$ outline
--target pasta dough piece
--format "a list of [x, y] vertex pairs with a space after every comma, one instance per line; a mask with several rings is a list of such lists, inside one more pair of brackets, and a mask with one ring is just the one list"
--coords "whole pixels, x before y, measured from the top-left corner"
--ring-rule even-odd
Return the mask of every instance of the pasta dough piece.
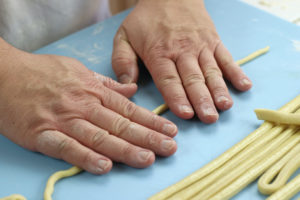
[[298, 143], [299, 143], [300, 139], [300, 134], [298, 131], [298, 133], [294, 135], [280, 146], [273, 152], [267, 156], [259, 162], [252, 168], [237, 179], [233, 182], [231, 183], [225, 188], [214, 196], [209, 199], [211, 200], [220, 200], [229, 199], [240, 191], [245, 187], [252, 182], [258, 177], [275, 162], [283, 156]]
[[168, 106], [165, 104], [163, 104], [159, 106], [152, 111], [154, 113], [159, 115], [163, 113], [167, 110], [168, 110]]
[[[264, 146], [258, 149], [258, 151], [250, 156], [250, 157], [243, 162], [239, 164], [236, 164], [236, 168], [233, 170], [224, 170], [225, 175], [216, 180], [216, 181], [203, 191], [198, 194], [193, 198], [191, 199], [211, 199], [211, 196], [230, 185], [233, 182], [237, 179], [244, 174], [251, 179], [253, 175], [253, 173], [249, 173], [249, 169], [250, 171], [255, 165], [261, 161], [265, 162], [265, 158], [272, 154], [276, 149], [281, 149], [279, 148], [283, 142], [289, 141], [290, 137], [297, 131], [294, 129], [288, 129], [283, 132], [277, 137]], [[219, 199], [226, 199], [221, 194]], [[294, 137], [291, 142], [295, 141]], [[223, 171], [223, 167], [221, 170]], [[225, 190], [229, 191], [228, 189]], [[269, 163], [272, 164], [274, 163]], [[268, 167], [270, 166], [265, 166]]]
[[266, 199], [269, 200], [288, 200], [298, 192], [300, 191], [300, 175], [298, 175], [286, 185], [272, 195], [268, 198]]
[[222, 168], [218, 168], [213, 171], [213, 173], [208, 174], [190, 186], [181, 191], [174, 195], [175, 196], [169, 199], [173, 199], [179, 198], [183, 199], [187, 199], [195, 195], [202, 190], [206, 189], [205, 188], [213, 183], [221, 177], [225, 175], [236, 168], [236, 166], [250, 158], [250, 156], [258, 152], [259, 149], [271, 140], [280, 134], [285, 128], [285, 126], [277, 126], [264, 132], [260, 132], [260, 137], [253, 141], [259, 141], [257, 142], [252, 142], [245, 148], [239, 152], [239, 153], [232, 157], [232, 159], [228, 159], [222, 166]]
[[262, 55], [268, 52], [270, 48], [268, 45], [267, 47], [260, 49], [252, 53], [244, 58], [241, 59], [236, 62], [238, 65], [242, 65]]
[[75, 175], [83, 171], [79, 168], [75, 166], [74, 166], [66, 170], [59, 171], [50, 176], [50, 178], [48, 179], [46, 187], [44, 193], [44, 200], [52, 200], [51, 196], [54, 191], [54, 186], [57, 181], [63, 178]]
[[[271, 194], [278, 190], [286, 183], [288, 179], [297, 168], [299, 167], [300, 163], [300, 144], [298, 144], [289, 152], [278, 162], [265, 172], [260, 178], [258, 182], [258, 187], [259, 191], [263, 194]], [[272, 182], [271, 182], [274, 178], [276, 179]], [[293, 159], [296, 157], [298, 159]]]
[[[259, 137], [253, 137], [258, 135], [254, 134], [253, 133], [254, 133], [262, 127], [269, 126], [267, 130], [269, 130], [271, 125], [272, 128], [272, 124], [265, 122], [262, 126], [244, 139], [244, 140], [233, 147], [215, 160], [199, 170], [195, 172], [181, 181], [175, 184], [151, 197], [150, 198], [151, 200], [158, 199], [160, 200], [165, 199], [186, 199], [190, 197], [175, 196], [171, 197], [171, 196], [179, 192], [181, 192], [186, 188], [188, 189], [193, 186], [192, 184], [211, 173], [214, 170], [220, 167], [224, 163], [225, 163], [230, 159], [235, 156], [235, 154], [239, 153], [244, 147], [249, 145], [252, 141], [250, 143], [248, 138], [255, 139]], [[289, 112], [293, 112], [296, 110], [295, 109], [299, 108], [300, 102], [300, 95], [293, 100], [281, 109], [281, 111]], [[240, 184], [236, 184], [238, 185], [235, 185], [235, 192], [240, 190], [241, 189]], [[232, 191], [228, 190], [226, 190], [228, 196], [233, 195]], [[244, 183], [248, 180], [249, 182], [249, 176], [243, 179], [242, 179]], [[229, 151], [230, 156], [227, 156]]]
[[267, 121], [274, 122], [281, 124], [298, 125], [300, 125], [300, 114], [288, 113], [266, 109], [255, 109], [255, 112], [258, 119]]
[[0, 200], [26, 200], [26, 198], [21, 195], [15, 194], [2, 198], [0, 198]]

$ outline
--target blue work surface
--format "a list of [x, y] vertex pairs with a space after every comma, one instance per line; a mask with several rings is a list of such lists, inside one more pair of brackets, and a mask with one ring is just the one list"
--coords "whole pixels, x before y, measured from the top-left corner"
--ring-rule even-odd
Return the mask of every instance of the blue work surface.
[[[250, 91], [243, 93], [238, 92], [230, 86], [230, 92], [235, 102], [233, 108], [220, 114], [220, 118], [217, 123], [210, 125], [203, 124], [198, 119], [186, 120], [179, 119], [169, 111], [162, 115], [178, 124], [179, 132], [175, 139], [178, 144], [178, 150], [175, 155], [168, 158], [158, 158], [152, 166], [146, 169], [136, 169], [120, 164], [115, 164], [112, 170], [109, 174], [98, 176], [85, 172], [73, 177], [60, 181], [55, 187], [53, 200], [97, 200], [101, 199], [110, 200], [143, 200], [185, 177], [217, 157], [226, 150], [244, 138], [262, 123], [256, 119], [253, 109], [258, 108], [277, 109], [292, 99], [300, 93], [300, 56], [299, 47], [294, 46], [300, 41], [300, 28], [294, 25], [238, 1], [206, 0], [207, 6], [222, 39], [236, 60], [241, 58], [258, 49], [269, 45], [271, 48], [269, 53], [243, 66], [244, 71], [253, 80], [253, 87]], [[30, 200], [41, 200], [47, 179], [53, 172], [69, 168], [70, 164], [39, 154], [28, 151], [16, 145], [0, 135], [0, 197], [16, 193], [22, 194]], [[115, 78], [111, 66], [111, 57], [113, 37], [118, 27], [129, 11], [127, 11], [102, 23], [94, 25], [51, 44], [37, 51], [36, 53], [57, 54], [77, 58], [89, 68], [108, 76]], [[163, 103], [163, 99], [151, 80], [139, 82], [139, 92], [131, 99], [139, 105], [151, 110]], [[236, 199], [245, 200], [249, 199], [254, 200], [264, 199], [266, 197], [259, 194], [256, 183], [253, 183], [233, 198]]]

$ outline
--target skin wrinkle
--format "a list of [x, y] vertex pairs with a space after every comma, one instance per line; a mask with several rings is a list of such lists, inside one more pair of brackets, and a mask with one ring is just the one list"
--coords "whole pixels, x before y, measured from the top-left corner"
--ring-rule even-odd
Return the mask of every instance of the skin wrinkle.
[[116, 136], [121, 137], [122, 137], [123, 134], [130, 128], [130, 124], [131, 124], [129, 120], [125, 118], [124, 118], [121, 116], [118, 117], [114, 120], [112, 124], [113, 124], [113, 129], [114, 129], [113, 131]]
[[136, 112], [137, 112], [137, 108], [133, 102], [129, 101], [124, 101], [124, 105], [122, 106], [124, 109], [123, 114], [124, 112], [124, 116], [130, 119], [134, 117]]
[[91, 140], [90, 144], [91, 142], [91, 146], [97, 148], [95, 147], [100, 147], [104, 142], [106, 138], [109, 134], [107, 131], [104, 131], [100, 130], [98, 131], [93, 135], [95, 136], [92, 136]]

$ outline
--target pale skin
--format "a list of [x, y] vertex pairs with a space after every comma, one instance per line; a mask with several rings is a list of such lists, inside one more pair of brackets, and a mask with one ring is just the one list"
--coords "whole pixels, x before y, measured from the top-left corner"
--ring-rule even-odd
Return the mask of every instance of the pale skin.
[[176, 151], [177, 146], [173, 138], [177, 132], [177, 127], [171, 122], [143, 108], [137, 106], [126, 98], [132, 96], [138, 87], [134, 84], [122, 85], [108, 78], [95, 73], [89, 70], [77, 60], [65, 57], [52, 55], [35, 55], [20, 51], [1, 40], [1, 65], [0, 110], [0, 132], [15, 143], [30, 150], [40, 152], [49, 156], [61, 159], [95, 174], [107, 173], [112, 168], [112, 161], [121, 162], [133, 167], [142, 168], [151, 165], [155, 159], [155, 155], [170, 156]]
[[183, 1], [175, 0], [140, 0], [134, 9], [124, 21], [114, 39], [114, 49], [112, 59], [112, 65], [120, 83], [136, 83], [138, 76], [137, 56], [142, 59], [150, 73], [157, 87], [162, 94], [166, 103], [173, 112], [178, 116], [185, 119], [193, 118], [195, 112], [200, 120], [205, 123], [212, 123], [217, 121], [218, 117], [217, 109], [222, 110], [228, 110], [233, 104], [233, 102], [223, 78], [223, 77], [230, 81], [234, 87], [241, 91], [245, 91], [250, 89], [252, 85], [251, 81], [234, 61], [229, 52], [222, 43], [210, 18], [204, 6], [204, 2], [200, 0], [187, 0]]
[[229, 80], [238, 90], [245, 91], [251, 88], [251, 82], [234, 61], [228, 51], [220, 40], [213, 24], [205, 9], [203, 1], [197, 0], [180, 1], [176, 0], [140, 0], [137, 5], [124, 21], [115, 37], [112, 59], [113, 68], [121, 84], [101, 75], [88, 70], [85, 66], [75, 59], [52, 55], [37, 55], [21, 51], [11, 46], [0, 38], [0, 132], [14, 142], [27, 149], [39, 152], [52, 157], [62, 159], [91, 173], [100, 174], [108, 173], [112, 166], [112, 161], [121, 162], [133, 167], [142, 168], [151, 165], [155, 159], [155, 155], [168, 156], [174, 154], [177, 148], [176, 142], [172, 139], [177, 133], [177, 127], [171, 122], [143, 108], [137, 106], [125, 97], [131, 97], [137, 90], [136, 82], [138, 77], [137, 57], [140, 57], [146, 65], [165, 101], [172, 111], [181, 118], [188, 119], [197, 114], [200, 120], [206, 123], [214, 123], [218, 118], [218, 110], [228, 110], [233, 103], [224, 81], [223, 76]]

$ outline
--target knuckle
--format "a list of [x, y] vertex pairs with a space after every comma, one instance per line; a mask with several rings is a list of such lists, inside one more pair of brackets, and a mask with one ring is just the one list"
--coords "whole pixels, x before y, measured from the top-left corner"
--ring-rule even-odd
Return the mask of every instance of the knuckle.
[[164, 42], [156, 41], [156, 42], [149, 47], [150, 48], [145, 48], [143, 52], [143, 57], [145, 57], [147, 62], [150, 63], [154, 62], [156, 59], [154, 58], [161, 57], [167, 57], [168, 48], [167, 47]]
[[87, 109], [86, 107], [86, 115], [88, 119], [97, 119], [100, 115], [101, 117], [101, 112], [99, 108], [98, 107], [103, 103], [100, 101], [98, 102], [93, 102], [88, 105], [86, 105]]
[[117, 84], [114, 80], [108, 77], [105, 77], [103, 82], [106, 87], [110, 88], [116, 86]]
[[234, 66], [233, 63], [232, 58], [228, 56], [224, 56], [220, 58], [220, 64], [226, 69], [232, 67], [230, 66]]
[[121, 160], [125, 163], [127, 163], [129, 159], [131, 154], [132, 154], [133, 150], [133, 148], [129, 143], [127, 144], [126, 144], [122, 147], [121, 152], [121, 156], [122, 154]]
[[129, 118], [132, 118], [136, 112], [138, 108], [133, 102], [129, 101], [125, 101], [124, 110], [124, 115]]
[[151, 116], [150, 121], [150, 125], [151, 123], [152, 127], [156, 128], [154, 129], [158, 128], [160, 120], [159, 122], [159, 116], [158, 115], [153, 113]]
[[63, 158], [66, 153], [72, 144], [72, 143], [76, 142], [75, 141], [68, 139], [65, 139], [61, 140], [58, 144], [58, 148], [57, 146], [58, 152], [58, 154]]
[[96, 132], [91, 139], [91, 146], [93, 147], [97, 147], [102, 146], [102, 145], [105, 141], [106, 137], [110, 134], [108, 132], [103, 130], [102, 132], [102, 130], [97, 132]]
[[226, 88], [225, 88], [221, 86], [217, 86], [214, 88], [213, 89], [214, 96], [218, 96], [223, 95], [227, 92]]
[[170, 74], [168, 75], [164, 75], [160, 77], [158, 81], [159, 82], [159, 86], [160, 85], [163, 87], [169, 86], [171, 84], [181, 84], [181, 82], [178, 78], [177, 76]]
[[184, 102], [186, 98], [184, 95], [185, 94], [180, 94], [176, 93], [178, 94], [168, 95], [167, 98], [168, 102], [179, 102], [177, 103], [181, 102]]
[[194, 47], [195, 45], [195, 41], [196, 41], [194, 37], [192, 36], [194, 35], [183, 35], [173, 40], [172, 48], [173, 46], [175, 49], [179, 49], [184, 52], [191, 49], [191, 47]]
[[131, 66], [135, 65], [136, 61], [135, 59], [130, 58], [124, 54], [126, 53], [124, 52], [118, 55], [119, 56], [114, 56], [112, 60], [113, 66], [116, 68], [122, 68], [124, 66]]
[[87, 163], [91, 163], [92, 159], [93, 161], [92, 151], [89, 151], [80, 158], [78, 158], [81, 165], [83, 166], [87, 164]]
[[111, 102], [113, 102], [112, 92], [111, 91], [110, 93], [108, 89], [103, 89], [101, 95], [100, 94], [100, 99], [103, 105], [106, 106]]
[[156, 144], [156, 139], [155, 134], [151, 131], [149, 131], [145, 137], [143, 142], [144, 146], [150, 146], [150, 147]]
[[183, 81], [184, 88], [185, 87], [189, 87], [194, 85], [195, 84], [202, 83], [200, 84], [205, 83], [205, 79], [199, 74], [189, 74]]
[[222, 77], [222, 74], [220, 70], [218, 69], [220, 68], [214, 67], [207, 67], [207, 68], [204, 73], [205, 78], [207, 81], [217, 78]]
[[121, 116], [120, 116], [116, 118], [113, 123], [114, 131], [117, 136], [121, 136], [123, 134], [129, 129], [130, 125], [130, 120], [127, 119]]

